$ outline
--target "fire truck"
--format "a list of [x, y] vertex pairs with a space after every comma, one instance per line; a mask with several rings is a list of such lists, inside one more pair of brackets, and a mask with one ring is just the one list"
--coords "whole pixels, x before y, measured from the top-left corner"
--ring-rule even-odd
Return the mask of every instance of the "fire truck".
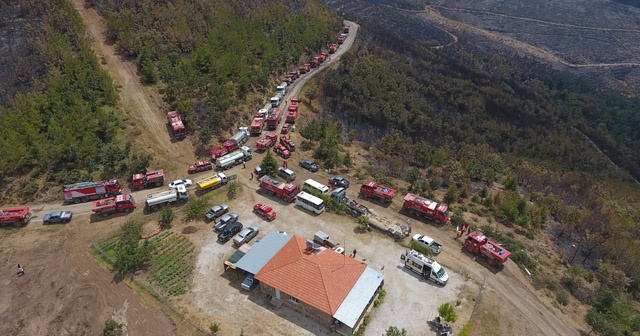
[[450, 219], [451, 215], [446, 205], [437, 203], [426, 198], [410, 193], [408, 193], [404, 198], [404, 202], [402, 210], [409, 213], [411, 215], [418, 217], [423, 217], [431, 220], [435, 220], [439, 224], [447, 223]]
[[65, 185], [63, 191], [65, 202], [72, 202], [77, 203], [86, 202], [93, 199], [111, 197], [120, 194], [124, 188], [119, 183], [115, 178], [107, 181], [89, 182], [82, 182], [73, 184]]
[[339, 46], [337, 46], [339, 45], [334, 43], [329, 46], [329, 53], [331, 54], [336, 52]]
[[478, 231], [475, 231], [468, 235], [464, 242], [465, 249], [470, 252], [483, 257], [487, 260], [490, 265], [501, 266], [507, 261], [511, 253], [500, 245], [488, 239], [485, 235]]
[[281, 136], [280, 139], [280, 144], [286, 148], [290, 152], [294, 152], [295, 150], [295, 144], [290, 138], [283, 136]]
[[133, 197], [129, 194], [122, 194], [117, 196], [101, 200], [97, 200], [93, 202], [92, 207], [92, 212], [99, 215], [106, 217], [112, 214], [117, 213], [124, 212], [128, 213], [134, 210], [136, 206], [136, 203]]
[[171, 111], [167, 113], [168, 123], [172, 132], [172, 136], [176, 139], [184, 139], [186, 136], [186, 129], [182, 119], [180, 115], [175, 111]]
[[267, 175], [265, 175], [259, 179], [260, 190], [272, 196], [276, 196], [288, 202], [292, 202], [295, 200], [295, 196], [299, 193], [299, 186], [293, 184], [289, 184]]
[[265, 136], [261, 138], [256, 141], [256, 148], [257, 150], [264, 151], [276, 144], [277, 140], [277, 136], [274, 132], [270, 132], [265, 135]]
[[266, 120], [267, 128], [269, 130], [275, 130], [280, 122], [281, 122], [282, 116], [282, 111], [278, 108], [274, 108], [268, 116]]
[[396, 191], [395, 189], [382, 185], [370, 180], [365, 180], [360, 189], [360, 195], [366, 198], [376, 199], [383, 203], [390, 203], [393, 199], [395, 195]]
[[152, 186], [158, 187], [164, 184], [165, 176], [163, 170], [159, 170], [153, 171], [142, 174], [143, 173], [134, 174], [132, 178], [132, 189], [143, 189]]
[[290, 105], [288, 108], [286, 116], [285, 122], [291, 124], [295, 123], [295, 122], [297, 118], [297, 105]]
[[253, 135], [257, 135], [261, 134], [264, 127], [264, 118], [256, 117], [252, 122], [250, 126], [250, 133]]
[[16, 207], [14, 208], [5, 208], [0, 211], [0, 226], [9, 225], [13, 225], [14, 227], [25, 226], [28, 224], [31, 218], [30, 207]]
[[247, 141], [250, 135], [248, 127], [240, 127], [236, 133], [228, 140], [224, 142], [221, 146], [215, 148], [210, 151], [212, 159], [216, 159], [234, 151]]

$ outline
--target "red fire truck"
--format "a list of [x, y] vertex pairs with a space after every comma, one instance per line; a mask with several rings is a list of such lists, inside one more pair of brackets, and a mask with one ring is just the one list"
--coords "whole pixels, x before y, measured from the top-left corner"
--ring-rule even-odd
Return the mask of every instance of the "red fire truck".
[[63, 190], [65, 202], [72, 202], [77, 203], [86, 202], [93, 199], [109, 197], [120, 194], [124, 188], [119, 183], [117, 179], [111, 179], [106, 181], [90, 182], [82, 182], [73, 184], [65, 185]]
[[186, 136], [186, 128], [182, 119], [180, 115], [175, 111], [171, 111], [167, 113], [168, 124], [169, 123], [172, 135], [175, 139], [184, 139]]
[[25, 226], [28, 224], [31, 218], [30, 207], [17, 207], [15, 208], [5, 208], [0, 211], [0, 226], [9, 225], [13, 225], [14, 227]]
[[127, 213], [132, 211], [136, 208], [136, 203], [133, 197], [129, 194], [124, 194], [101, 200], [97, 200], [93, 202], [92, 207], [92, 212], [101, 215], [105, 217], [117, 212], [125, 212]]
[[486, 258], [489, 264], [497, 266], [502, 266], [508, 259], [511, 253], [500, 245], [490, 240], [482, 233], [478, 231], [475, 231], [468, 235], [464, 242], [465, 248], [468, 251]]
[[164, 172], [161, 168], [160, 170], [153, 171], [142, 174], [143, 173], [134, 174], [132, 178], [132, 189], [143, 189], [152, 186], [158, 187], [164, 184], [165, 178]]
[[408, 193], [404, 198], [403, 210], [414, 216], [420, 217], [424, 217], [428, 219], [435, 220], [438, 224], [447, 223], [450, 219], [451, 215], [446, 205], [437, 203], [426, 198], [410, 193]]
[[383, 203], [390, 203], [395, 196], [396, 190], [392, 188], [382, 185], [370, 180], [365, 180], [360, 189], [360, 194], [364, 197], [369, 198], [376, 199]]

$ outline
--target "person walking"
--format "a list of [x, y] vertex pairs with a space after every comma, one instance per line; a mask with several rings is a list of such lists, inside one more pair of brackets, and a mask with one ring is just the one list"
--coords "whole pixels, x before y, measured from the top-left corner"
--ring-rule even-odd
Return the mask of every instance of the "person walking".
[[23, 266], [20, 265], [22, 264], [18, 264], [18, 276], [24, 276], [25, 274], [25, 270]]
[[357, 252], [355, 248], [353, 251], [353, 258], [357, 258], [356, 257]]
[[253, 172], [251, 172], [250, 175], [250, 180], [254, 180], [253, 179], [254, 175], [253, 177]]
[[246, 167], [246, 161], [243, 161], [243, 169], [247, 168]]

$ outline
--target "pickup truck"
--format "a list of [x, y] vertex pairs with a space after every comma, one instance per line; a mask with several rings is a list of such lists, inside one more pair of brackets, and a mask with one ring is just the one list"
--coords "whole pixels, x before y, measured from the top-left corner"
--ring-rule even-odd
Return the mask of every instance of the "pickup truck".
[[424, 235], [416, 234], [415, 234], [412, 239], [421, 245], [428, 248], [433, 251], [434, 254], [439, 254], [442, 250], [442, 245], [438, 243], [432, 238]]

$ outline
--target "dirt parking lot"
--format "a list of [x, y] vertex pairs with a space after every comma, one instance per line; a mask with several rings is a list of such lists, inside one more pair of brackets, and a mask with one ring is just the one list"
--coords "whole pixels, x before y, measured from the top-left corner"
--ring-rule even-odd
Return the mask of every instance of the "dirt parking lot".
[[[387, 294], [383, 305], [373, 310], [366, 334], [375, 335], [383, 334], [387, 327], [393, 325], [404, 328], [412, 335], [424, 335], [427, 321], [431, 314], [436, 314], [438, 306], [445, 302], [455, 304], [459, 300], [460, 306], [456, 308], [462, 316], [468, 315], [473, 307], [473, 299], [479, 294], [479, 287], [475, 282], [445, 267], [450, 277], [449, 283], [444, 287], [437, 286], [430, 282], [423, 281], [415, 274], [400, 266], [400, 256], [406, 249], [389, 236], [377, 231], [361, 233], [355, 220], [349, 217], [326, 212], [320, 215], [314, 215], [292, 204], [285, 203], [276, 198], [269, 197], [257, 192], [257, 182], [248, 180], [250, 169], [261, 161], [253, 159], [246, 169], [234, 168], [242, 186], [238, 199], [228, 202], [222, 192], [214, 197], [218, 203], [224, 201], [239, 215], [239, 219], [245, 226], [256, 225], [260, 227], [260, 238], [270, 231], [285, 231], [289, 234], [311, 239], [318, 230], [329, 234], [331, 242], [344, 246], [348, 255], [353, 249], [357, 249], [357, 258], [367, 263], [370, 267], [384, 273]], [[286, 307], [277, 308], [267, 303], [258, 289], [249, 294], [239, 289], [243, 274], [232, 270], [224, 274], [224, 262], [235, 250], [230, 242], [222, 245], [216, 241], [216, 235], [211, 226], [201, 222], [194, 225], [200, 230], [189, 237], [200, 249], [197, 262], [192, 291], [179, 300], [181, 306], [206, 324], [206, 320], [221, 324], [225, 334], [236, 335], [243, 331], [248, 334], [320, 335], [329, 334], [328, 326], [322, 325]], [[266, 222], [251, 212], [254, 203], [265, 203], [277, 211], [277, 218], [271, 222]], [[309, 178], [325, 183], [330, 175], [324, 172], [312, 173], [290, 165], [298, 175], [295, 182], [300, 183]], [[370, 202], [364, 201], [367, 206], [373, 207], [384, 213], [385, 209]], [[351, 197], [356, 197], [357, 185], [348, 191]], [[456, 253], [451, 250], [442, 253]], [[407, 220], [398, 216], [398, 220]]]

